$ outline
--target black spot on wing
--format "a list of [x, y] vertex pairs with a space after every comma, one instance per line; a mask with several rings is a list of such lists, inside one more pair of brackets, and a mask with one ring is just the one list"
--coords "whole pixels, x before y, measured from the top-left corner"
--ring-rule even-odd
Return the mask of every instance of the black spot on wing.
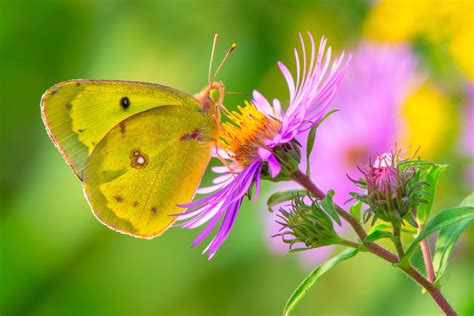
[[122, 97], [120, 101], [120, 106], [125, 110], [129, 108], [130, 106], [130, 102], [129, 98], [125, 96], [126, 97]]

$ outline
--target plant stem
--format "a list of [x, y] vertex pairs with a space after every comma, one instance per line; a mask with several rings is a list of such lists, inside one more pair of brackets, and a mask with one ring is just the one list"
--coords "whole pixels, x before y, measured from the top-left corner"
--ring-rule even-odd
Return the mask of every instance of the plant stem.
[[[432, 283], [434, 282], [435, 278], [434, 268], [433, 266], [430, 249], [429, 243], [427, 237], [420, 242], [420, 246], [422, 253], [428, 281]], [[422, 231], [424, 228], [422, 224], [418, 223], [418, 233]]]
[[[377, 244], [370, 242], [364, 242], [364, 240], [367, 235], [364, 229], [357, 219], [348, 212], [341, 208], [339, 205], [335, 204], [335, 209], [339, 216], [340, 216], [350, 224], [364, 245], [369, 251], [393, 264], [398, 264], [400, 259], [394, 254]], [[441, 309], [447, 314], [445, 315], [453, 316], [457, 314], [441, 293], [439, 289], [434, 286], [433, 283], [428, 280], [420, 273], [410, 265], [405, 267], [398, 265], [398, 267], [420, 285], [427, 290]], [[324, 199], [325, 195], [305, 174], [298, 170], [299, 171], [294, 172], [292, 176], [293, 180], [300, 184], [318, 199]]]
[[354, 248], [359, 248], [360, 246], [360, 244], [343, 238], [342, 237], [341, 244], [344, 245]]
[[411, 267], [405, 268], [401, 268], [405, 273], [427, 290], [427, 291], [432, 297], [438, 305], [445, 313], [447, 315], [452, 316], [456, 316], [457, 314], [446, 299], [442, 294], [438, 288], [437, 288], [429, 281], [418, 271], [414, 268], [410, 266]]
[[400, 226], [392, 222], [393, 234], [395, 237], [394, 242], [398, 255], [399, 259], [401, 259], [404, 255], [404, 251], [401, 242], [400, 234], [401, 234], [400, 230]]

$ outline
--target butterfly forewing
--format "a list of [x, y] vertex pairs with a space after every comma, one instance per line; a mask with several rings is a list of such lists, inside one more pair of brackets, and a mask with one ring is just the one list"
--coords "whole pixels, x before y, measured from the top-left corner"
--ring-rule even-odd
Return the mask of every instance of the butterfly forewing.
[[83, 179], [83, 173], [88, 157], [107, 132], [126, 118], [149, 109], [166, 105], [178, 105], [196, 111], [200, 111], [202, 107], [200, 103], [190, 95], [172, 88], [155, 84], [125, 81], [108, 81], [73, 80], [60, 83], [47, 90], [43, 96], [41, 104], [43, 121], [51, 138], [66, 160], [71, 166], [79, 179]]

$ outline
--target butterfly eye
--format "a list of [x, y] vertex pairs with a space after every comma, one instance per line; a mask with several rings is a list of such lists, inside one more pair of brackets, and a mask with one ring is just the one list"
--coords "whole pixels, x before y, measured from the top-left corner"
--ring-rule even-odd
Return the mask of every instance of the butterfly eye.
[[220, 93], [218, 89], [214, 88], [212, 89], [211, 89], [209, 93], [209, 97], [215, 102], [217, 102], [218, 101], [220, 97]]

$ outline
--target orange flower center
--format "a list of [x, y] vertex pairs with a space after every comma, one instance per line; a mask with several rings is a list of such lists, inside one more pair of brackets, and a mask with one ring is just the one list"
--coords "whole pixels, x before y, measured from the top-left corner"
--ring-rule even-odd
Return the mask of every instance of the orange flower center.
[[282, 123], [278, 120], [267, 116], [255, 108], [254, 104], [245, 103], [245, 107], [238, 106], [238, 111], [233, 111], [227, 115], [230, 121], [222, 124], [221, 144], [221, 148], [226, 151], [239, 167], [245, 167], [251, 164], [258, 155], [258, 148], [265, 147], [264, 140], [272, 138], [279, 130]]

